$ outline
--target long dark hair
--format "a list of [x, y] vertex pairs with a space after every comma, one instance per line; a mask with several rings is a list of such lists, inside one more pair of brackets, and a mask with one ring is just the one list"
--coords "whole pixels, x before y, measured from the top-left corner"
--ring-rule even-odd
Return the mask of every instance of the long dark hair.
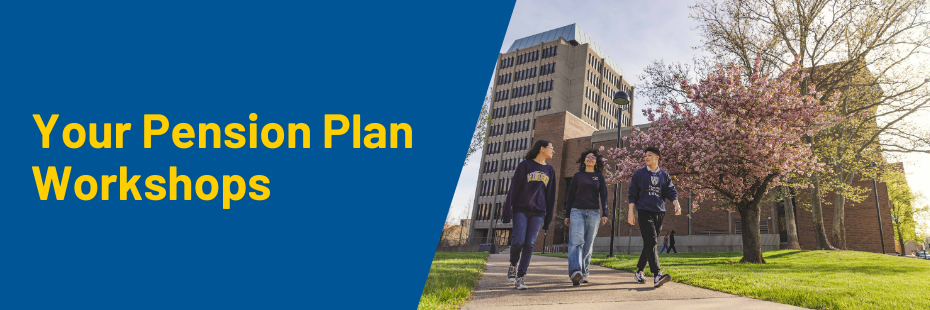
[[541, 148], [549, 147], [550, 141], [544, 139], [540, 139], [535, 142], [529, 152], [528, 151], [524, 158], [527, 160], [533, 160], [537, 157], [539, 153]]
[[594, 154], [596, 157], [596, 162], [594, 168], [594, 173], [602, 173], [603, 169], [603, 163], [602, 156], [598, 154], [597, 150], [593, 149], [589, 149], [583, 152], [582, 151], [580, 158], [576, 162], [580, 164], [579, 169], [580, 172], [586, 172], [586, 166], [584, 162], [586, 158], [587, 154]]

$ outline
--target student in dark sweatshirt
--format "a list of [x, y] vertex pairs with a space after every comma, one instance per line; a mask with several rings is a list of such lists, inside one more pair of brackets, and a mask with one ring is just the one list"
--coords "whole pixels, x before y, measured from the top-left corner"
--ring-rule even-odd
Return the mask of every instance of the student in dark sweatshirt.
[[526, 155], [524, 160], [517, 166], [503, 207], [502, 222], [507, 223], [513, 222], [510, 264], [508, 275], [509, 280], [515, 282], [515, 289], [527, 289], [524, 280], [531, 258], [536, 239], [540, 228], [547, 230], [552, 219], [557, 182], [554, 168], [545, 161], [552, 158], [555, 151], [553, 146], [548, 140], [537, 140]]
[[637, 282], [645, 283], [643, 271], [647, 262], [654, 277], [654, 287], [659, 287], [671, 280], [671, 276], [661, 273], [656, 250], [657, 238], [661, 229], [665, 213], [665, 199], [671, 200], [675, 208], [675, 214], [680, 215], [681, 211], [675, 187], [666, 171], [659, 169], [658, 162], [660, 155], [659, 148], [650, 147], [645, 150], [645, 167], [635, 172], [632, 177], [629, 188], [629, 206], [628, 221], [629, 225], [635, 225], [634, 208], [637, 210], [640, 224], [641, 235], [643, 239], [643, 249], [637, 265], [638, 269], [634, 276]]
[[569, 227], [568, 268], [569, 274], [574, 286], [584, 283], [588, 283], [589, 268], [593, 247], [594, 240], [599, 224], [606, 224], [608, 211], [607, 206], [607, 186], [603, 173], [603, 158], [595, 150], [591, 149], [582, 153], [580, 158], [575, 162], [579, 163], [579, 172], [575, 173], [571, 181], [565, 205], [565, 225]]

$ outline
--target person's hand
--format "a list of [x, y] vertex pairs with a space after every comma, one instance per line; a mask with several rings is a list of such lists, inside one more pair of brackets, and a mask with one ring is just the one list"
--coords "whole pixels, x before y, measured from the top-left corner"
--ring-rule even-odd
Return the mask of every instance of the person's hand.
[[675, 209], [675, 215], [680, 215], [681, 213], [681, 208], [679, 203], [677, 199], [676, 201], [673, 202]]
[[570, 218], [565, 218], [564, 220], [564, 224], [565, 226], [569, 226], [570, 222]]
[[633, 209], [634, 211], [635, 205], [636, 204], [631, 203], [629, 206], [628, 219], [628, 223], [631, 225], [635, 225], [635, 219]]
[[601, 225], [605, 225], [607, 223], [608, 219], [607, 217], [601, 217]]

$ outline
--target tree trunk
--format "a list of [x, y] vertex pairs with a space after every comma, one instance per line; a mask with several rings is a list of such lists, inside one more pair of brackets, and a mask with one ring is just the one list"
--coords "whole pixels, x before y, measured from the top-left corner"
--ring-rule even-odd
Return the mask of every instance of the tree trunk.
[[790, 194], [790, 189], [787, 187], [782, 187], [782, 198], [784, 202], [785, 214], [785, 218], [787, 234], [788, 244], [787, 249], [797, 250], [801, 250], [799, 242], [797, 233], [797, 229], [795, 217], [794, 208]]
[[743, 257], [740, 262], [757, 263], [766, 263], [762, 255], [760, 227], [760, 213], [758, 201], [754, 201], [747, 206], [740, 208], [742, 236], [743, 250]]
[[811, 207], [815, 238], [816, 240], [815, 250], [836, 250], [828, 242], [823, 222], [820, 185], [819, 176], [814, 175], [814, 183], [811, 189]]
[[833, 226], [832, 233], [832, 245], [837, 249], [842, 250], [846, 250], [845, 225], [844, 226], [845, 213], [844, 209], [845, 197], [842, 193], [837, 193], [835, 198]]
[[898, 236], [900, 248], [900, 256], [906, 256], [906, 254], [903, 240], [902, 235], [899, 228], [896, 228], [897, 231], [898, 229]]

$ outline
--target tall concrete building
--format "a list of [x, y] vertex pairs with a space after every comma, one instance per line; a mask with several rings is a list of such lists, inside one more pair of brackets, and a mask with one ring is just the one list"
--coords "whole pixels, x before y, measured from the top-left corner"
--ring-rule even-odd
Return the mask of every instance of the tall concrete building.
[[[500, 223], [501, 208], [508, 192], [513, 172], [527, 151], [533, 144], [537, 117], [565, 112], [566, 117], [576, 118], [577, 131], [589, 133], [595, 131], [631, 126], [633, 102], [633, 88], [624, 78], [622, 68], [583, 31], [575, 24], [566, 26], [516, 40], [506, 53], [499, 54], [492, 90], [491, 123], [488, 127], [487, 141], [484, 146], [472, 217], [474, 221], [470, 233], [472, 242], [488, 242], [489, 232], [493, 229], [498, 244], [506, 244], [513, 224]], [[623, 108], [612, 102], [612, 94], [622, 89], [630, 95], [631, 104]]]

